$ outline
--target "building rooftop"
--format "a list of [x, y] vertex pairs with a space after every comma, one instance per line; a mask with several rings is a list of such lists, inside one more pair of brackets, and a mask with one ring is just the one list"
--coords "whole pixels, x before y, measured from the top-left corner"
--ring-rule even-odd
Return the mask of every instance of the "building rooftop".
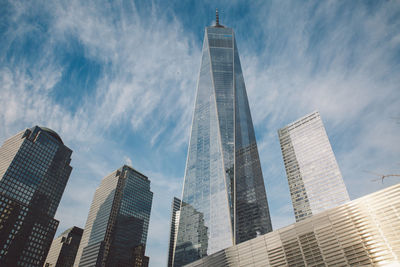
[[[48, 134], [63, 144], [64, 144], [61, 138], [55, 131], [50, 129], [46, 127], [40, 126], [38, 126], [40, 129]], [[33, 131], [34, 128], [30, 129]]]

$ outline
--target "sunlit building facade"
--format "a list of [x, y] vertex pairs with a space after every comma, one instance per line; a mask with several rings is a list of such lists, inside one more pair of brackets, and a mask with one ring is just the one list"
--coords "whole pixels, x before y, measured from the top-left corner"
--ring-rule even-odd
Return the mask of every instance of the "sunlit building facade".
[[261, 267], [296, 266], [377, 266], [396, 267], [400, 266], [400, 184], [396, 185], [328, 210], [283, 228], [226, 249], [187, 265], [187, 267], [225, 266], [230, 267], [248, 266]]
[[124, 166], [104, 177], [96, 191], [92, 202], [82, 238], [76, 257], [74, 266], [84, 267], [89, 266], [138, 266], [133, 264], [137, 262], [137, 248], [141, 247], [140, 251], [144, 253], [148, 230], [153, 194], [150, 190], [150, 180], [144, 175], [129, 166]]
[[286, 126], [278, 131], [279, 138], [288, 181], [296, 221], [300, 221], [313, 215], [342, 204], [350, 200], [338, 165], [322, 121], [318, 112], [314, 112]]
[[47, 128], [36, 126], [21, 132], [5, 141], [0, 150], [0, 266], [38, 266], [42, 267], [59, 223], [54, 217], [72, 169], [70, 165], [72, 151], [65, 145], [57, 133]]
[[216, 25], [205, 29], [205, 34], [202, 52], [202, 58], [197, 90], [184, 182], [182, 201], [174, 260], [174, 266], [181, 266], [225, 248], [248, 240], [272, 230], [263, 177], [261, 169], [257, 146], [246, 90], [234, 33], [232, 29], [220, 25], [217, 16]]

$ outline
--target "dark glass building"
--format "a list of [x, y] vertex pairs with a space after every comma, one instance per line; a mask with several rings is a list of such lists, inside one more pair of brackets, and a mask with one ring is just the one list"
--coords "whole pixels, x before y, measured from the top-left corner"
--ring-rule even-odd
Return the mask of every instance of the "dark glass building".
[[151, 209], [153, 193], [150, 190], [150, 180], [144, 175], [128, 166], [125, 165], [104, 178], [95, 193], [91, 206], [82, 238], [75, 261], [74, 266], [137, 266], [132, 263], [137, 262], [138, 246], [144, 246], [141, 250], [144, 253], [146, 242]]
[[170, 232], [169, 247], [168, 260], [167, 267], [172, 267], [174, 252], [176, 239], [178, 228], [179, 219], [181, 200], [175, 197], [174, 196], [171, 206], [171, 213]]
[[178, 232], [174, 260], [174, 266], [181, 266], [218, 251], [253, 238], [272, 230], [264, 183], [246, 90], [234, 33], [232, 29], [220, 25], [217, 16], [216, 25], [205, 29], [201, 66], [199, 78], [186, 167]]
[[72, 169], [70, 165], [72, 150], [65, 146], [57, 133], [47, 128], [36, 126], [19, 133], [4, 142], [0, 150], [0, 266], [43, 266], [47, 254], [59, 223], [54, 217]]
[[137, 245], [133, 250], [133, 259], [132, 263], [134, 264], [129, 264], [129, 267], [148, 267], [149, 265], [149, 257], [145, 256], [145, 246], [143, 245]]
[[75, 226], [70, 228], [65, 231], [55, 239], [53, 241], [46, 259], [44, 267], [71, 267], [73, 266], [77, 251], [82, 237], [83, 231], [84, 230], [80, 228]]

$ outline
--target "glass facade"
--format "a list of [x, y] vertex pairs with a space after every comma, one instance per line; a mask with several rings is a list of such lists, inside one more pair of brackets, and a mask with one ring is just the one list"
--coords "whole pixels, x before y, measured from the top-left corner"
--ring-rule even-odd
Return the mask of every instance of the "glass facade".
[[299, 221], [330, 208], [333, 208], [350, 200], [339, 168], [323, 124], [318, 112], [314, 112], [292, 123], [278, 131], [279, 137], [293, 205], [296, 221]]
[[171, 214], [170, 233], [169, 246], [168, 261], [167, 265], [168, 267], [172, 267], [173, 261], [174, 252], [177, 234], [179, 221], [181, 200], [175, 197], [174, 198], [171, 207]]
[[0, 150], [0, 266], [43, 266], [47, 254], [59, 222], [53, 218], [72, 170], [70, 164], [72, 151], [64, 145], [58, 134], [48, 128], [36, 126], [25, 130], [5, 141]]
[[134, 248], [142, 244], [145, 248], [153, 195], [150, 189], [150, 181], [147, 177], [128, 166], [124, 166], [104, 178], [95, 193], [75, 262], [75, 266], [126, 266], [130, 264], [134, 261]]
[[71, 267], [73, 266], [76, 255], [83, 233], [83, 229], [76, 227], [71, 227], [62, 233], [60, 236], [53, 240], [48, 254], [45, 262], [44, 267]]
[[177, 239], [174, 260], [174, 266], [180, 266], [198, 259], [235, 244], [245, 241], [272, 230], [264, 184], [253, 126], [241, 67], [233, 30], [218, 25], [213, 27], [206, 27], [202, 53], [202, 59], [186, 167]]
[[226, 249], [187, 265], [188, 267], [219, 266], [235, 267], [244, 266], [264, 267], [293, 266], [384, 266], [391, 267], [400, 266], [400, 184], [396, 185], [328, 210], [283, 228]]

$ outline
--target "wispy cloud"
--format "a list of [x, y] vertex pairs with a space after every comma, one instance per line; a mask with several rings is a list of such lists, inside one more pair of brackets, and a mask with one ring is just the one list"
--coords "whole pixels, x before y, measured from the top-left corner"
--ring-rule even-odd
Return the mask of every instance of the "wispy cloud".
[[[291, 201], [287, 193], [277, 203], [273, 196], [277, 186], [288, 186], [279, 182], [286, 179], [276, 134], [276, 130], [314, 110], [319, 110], [325, 124], [350, 194], [353, 198], [379, 189], [381, 185], [371, 182], [364, 170], [377, 169], [384, 173], [400, 170], [396, 164], [400, 151], [399, 126], [388, 119], [399, 114], [400, 98], [400, 80], [399, 35], [396, 29], [400, 27], [398, 16], [400, 7], [396, 2], [377, 3], [372, 8], [365, 3], [355, 2], [345, 4], [331, 1], [302, 3], [294, 1], [284, 3], [272, 2], [268, 5], [257, 6], [255, 17], [262, 33], [261, 37], [265, 42], [261, 49], [255, 51], [253, 42], [258, 41], [244, 39], [240, 41], [244, 71], [254, 122], [262, 141], [260, 151], [263, 162], [263, 170], [273, 207], [278, 207]], [[272, 208], [273, 221], [280, 216], [279, 209]], [[283, 226], [275, 221], [274, 225]], [[395, 182], [387, 182], [386, 186]]]
[[[135, 4], [126, 2], [106, 3], [72, 1], [67, 3], [26, 3], [15, 1], [7, 5], [8, 26], [3, 39], [0, 70], [0, 138], [4, 140], [22, 129], [38, 124], [47, 126], [57, 131], [67, 145], [74, 150], [72, 164], [74, 169], [56, 216], [61, 222], [60, 231], [72, 225], [84, 226], [93, 194], [101, 178], [124, 163], [128, 163], [148, 175], [152, 182], [152, 189], [155, 193], [149, 240], [155, 243], [154, 252], [149, 245], [147, 253], [158, 253], [169, 231], [165, 231], [160, 242], [158, 229], [164, 229], [169, 219], [170, 198], [180, 193], [181, 177], [173, 181], [158, 173], [162, 165], [169, 165], [167, 161], [151, 165], [151, 158], [144, 158], [143, 154], [153, 154], [140, 150], [140, 141], [126, 141], [132, 137], [143, 140], [151, 147], [157, 144], [163, 148], [155, 150], [163, 154], [167, 151], [180, 151], [187, 142], [192, 113], [192, 105], [199, 62], [200, 44], [194, 44], [178, 20], [166, 18], [156, 6], [151, 7], [151, 16], [138, 13]], [[78, 91], [85, 88], [70, 88], [69, 83], [76, 83], [76, 80], [66, 80], [72, 64], [91, 62], [99, 66], [96, 70], [73, 65], [74, 79], [91, 80], [90, 91]]]
[[[0, 21], [0, 139], [4, 140], [25, 128], [38, 124], [52, 128], [60, 134], [66, 144], [74, 150], [72, 164], [74, 168], [56, 217], [61, 220], [60, 231], [76, 223], [83, 227], [94, 191], [103, 177], [126, 162], [149, 176], [155, 194], [149, 233], [148, 252], [154, 265], [165, 264], [170, 203], [173, 196], [180, 196], [196, 85], [200, 61], [201, 29], [214, 18], [213, 10], [214, 2], [196, 3], [196, 10], [189, 10], [178, 1], [172, 3], [170, 8], [161, 2], [137, 3], [125, 1], [102, 2], [73, 0], [67, 2], [17, 1], [1, 4], [4, 11]], [[306, 3], [295, 1], [258, 1], [250, 5], [235, 1], [221, 1], [222, 24], [234, 27], [241, 57], [252, 114], [259, 144], [260, 154], [274, 227], [278, 228], [292, 222], [289, 195], [276, 130], [314, 110], [319, 110], [326, 127], [352, 199], [397, 181], [389, 180], [383, 184], [370, 181], [375, 178], [363, 171], [390, 172], [399, 171], [399, 125], [392, 118], [399, 117], [400, 95], [400, 34], [400, 5], [395, 1], [368, 3], [363, 2], [311, 1]]]

